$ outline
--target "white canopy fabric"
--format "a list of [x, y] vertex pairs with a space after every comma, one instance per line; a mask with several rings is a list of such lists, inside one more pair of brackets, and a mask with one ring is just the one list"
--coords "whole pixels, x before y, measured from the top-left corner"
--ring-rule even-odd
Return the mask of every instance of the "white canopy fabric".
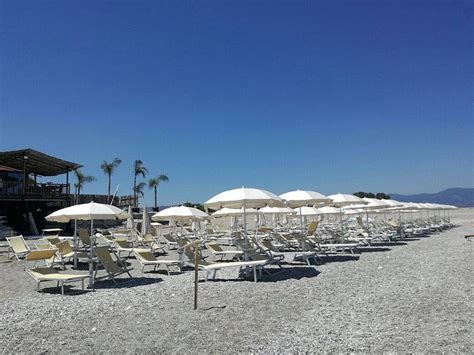
[[280, 198], [286, 200], [289, 206], [294, 208], [295, 207], [300, 207], [305, 206], [309, 204], [314, 205], [322, 203], [329, 203], [332, 201], [328, 197], [318, 192], [313, 191], [299, 190], [294, 190], [296, 191], [291, 191], [280, 195]]
[[293, 210], [296, 215], [299, 216], [314, 216], [321, 215], [321, 213], [317, 208], [304, 206], [305, 207], [296, 208]]
[[339, 207], [356, 204], [367, 204], [368, 202], [356, 196], [349, 194], [342, 194], [338, 193], [333, 195], [327, 196], [332, 200], [332, 204]]
[[334, 214], [341, 214], [341, 210], [337, 208], [328, 206], [326, 206], [318, 209], [318, 210], [320, 213], [321, 214], [329, 215]]
[[[93, 224], [94, 220], [107, 220], [124, 219], [130, 216], [126, 212], [112, 205], [95, 203], [96, 202], [89, 202], [91, 203], [76, 205], [58, 210], [45, 217], [45, 220], [63, 223], [73, 220], [91, 220], [91, 234], [93, 234]], [[93, 273], [93, 263], [89, 261], [89, 287], [92, 287], [94, 282]], [[74, 247], [74, 261], [76, 265], [77, 255], [77, 249]], [[89, 257], [93, 261], [93, 248], [91, 245]], [[74, 246], [76, 246], [76, 237], [74, 234]]]
[[273, 207], [267, 206], [258, 210], [262, 213], [265, 214], [293, 214], [294, 212], [294, 210], [288, 207]]
[[84, 204], [76, 205], [57, 210], [44, 218], [49, 221], [64, 223], [74, 220], [107, 220], [124, 219], [130, 216], [126, 212], [112, 205], [92, 202]]
[[132, 208], [130, 204], [128, 210], [128, 215], [126, 225], [127, 229], [131, 229], [130, 230], [134, 229], [135, 225], [133, 215]]
[[266, 205], [284, 207], [284, 201], [276, 195], [268, 191], [260, 189], [242, 187], [240, 188], [225, 191], [216, 195], [203, 204], [205, 207], [217, 210], [224, 207], [233, 208], [240, 208], [244, 206], [247, 208], [256, 208], [263, 207]]
[[364, 206], [366, 207], [364, 208], [378, 209], [382, 208], [386, 208], [390, 207], [390, 204], [385, 201], [387, 200], [382, 200], [374, 198], [369, 198], [365, 197], [362, 199], [368, 202], [368, 204]]
[[385, 199], [387, 200], [382, 200], [391, 207], [401, 207], [405, 205], [403, 204], [405, 203], [401, 202], [391, 199]]
[[180, 206], [174, 207], [167, 208], [159, 212], [152, 216], [152, 219], [156, 221], [161, 220], [185, 221], [196, 220], [201, 220], [209, 217], [209, 215], [202, 211], [198, 209], [191, 207]]
[[[212, 214], [211, 216], [216, 217], [240, 216], [244, 214], [244, 212], [243, 208], [223, 208], [213, 213]], [[247, 215], [254, 215], [259, 213], [259, 211], [255, 209], [251, 208], [247, 208], [246, 211]]]
[[151, 226], [149, 216], [145, 205], [143, 208], [142, 220], [141, 225], [141, 234], [143, 235], [150, 234], [151, 232]]

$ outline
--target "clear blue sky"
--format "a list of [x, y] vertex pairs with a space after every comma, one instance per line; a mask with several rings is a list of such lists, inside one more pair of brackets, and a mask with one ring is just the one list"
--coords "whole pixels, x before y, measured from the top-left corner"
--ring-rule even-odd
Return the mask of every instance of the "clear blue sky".
[[[472, 187], [474, 174], [473, 81], [473, 10], [471, 1], [230, 1], [214, 0], [192, 1], [36, 1], [0, 0], [1, 105], [0, 110], [0, 151], [31, 147], [84, 165], [83, 171], [99, 179], [84, 189], [88, 193], [106, 192], [106, 179], [99, 167], [102, 161], [120, 157], [123, 161], [113, 178], [113, 184], [120, 184], [120, 195], [131, 191], [133, 161], [140, 158], [153, 175], [166, 173], [171, 181], [160, 188], [160, 204], [204, 201], [220, 191], [241, 186], [258, 187], [281, 193], [298, 188], [315, 190], [327, 194], [362, 190], [406, 193], [433, 192], [452, 186]], [[147, 190], [147, 204], [151, 205], [152, 193]]]

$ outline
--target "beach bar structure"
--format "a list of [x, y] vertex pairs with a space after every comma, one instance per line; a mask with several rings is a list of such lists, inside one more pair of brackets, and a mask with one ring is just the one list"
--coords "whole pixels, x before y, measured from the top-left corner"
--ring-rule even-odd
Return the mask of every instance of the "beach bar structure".
[[[48, 209], [68, 206], [72, 201], [72, 197], [70, 183], [70, 173], [78, 168], [82, 167], [82, 165], [57, 158], [32, 149], [22, 149], [20, 150], [0, 152], [0, 215], [5, 215], [11, 219], [13, 224], [17, 224], [19, 218], [31, 212], [42, 211], [46, 212]], [[38, 182], [38, 177], [54, 177], [60, 175], [64, 175], [64, 183]]]

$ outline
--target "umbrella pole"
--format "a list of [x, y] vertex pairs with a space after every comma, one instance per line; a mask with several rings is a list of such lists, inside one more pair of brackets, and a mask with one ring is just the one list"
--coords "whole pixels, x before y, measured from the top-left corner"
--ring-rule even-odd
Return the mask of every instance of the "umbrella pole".
[[304, 229], [303, 226], [304, 223], [303, 222], [302, 210], [301, 206], [299, 207], [300, 221], [301, 235], [303, 236], [304, 231], [302, 230]]
[[76, 270], [78, 266], [77, 249], [77, 219], [75, 219], [74, 228], [73, 242], [74, 250], [74, 267]]
[[90, 247], [89, 264], [89, 288], [93, 288], [94, 281], [93, 278], [93, 246], [94, 242], [93, 237], [93, 219], [91, 219], [91, 233], [90, 239], [91, 243]]

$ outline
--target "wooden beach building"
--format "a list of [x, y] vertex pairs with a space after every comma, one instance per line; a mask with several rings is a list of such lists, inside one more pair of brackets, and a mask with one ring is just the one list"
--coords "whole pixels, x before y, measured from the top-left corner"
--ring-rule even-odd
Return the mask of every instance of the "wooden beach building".
[[[0, 152], [0, 216], [4, 216], [10, 225], [19, 231], [28, 231], [28, 219], [30, 214], [39, 225], [40, 229], [44, 223], [44, 217], [51, 211], [70, 205], [74, 197], [71, 192], [70, 173], [82, 165], [57, 158], [32, 149], [22, 149], [20, 150]], [[63, 182], [39, 182], [39, 177], [55, 177], [63, 175]]]

